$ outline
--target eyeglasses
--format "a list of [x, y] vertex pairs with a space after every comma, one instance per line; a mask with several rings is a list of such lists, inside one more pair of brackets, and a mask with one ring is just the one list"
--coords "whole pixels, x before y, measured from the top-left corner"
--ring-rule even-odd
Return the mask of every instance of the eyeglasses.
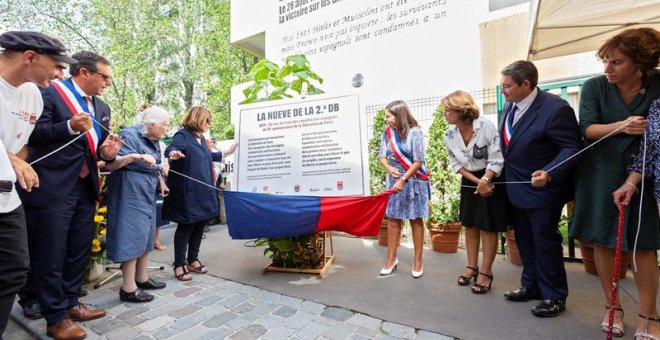
[[100, 75], [103, 79], [103, 80], [108, 82], [112, 82], [113, 80], [112, 76], [96, 71], [90, 71], [88, 72], [94, 73]]

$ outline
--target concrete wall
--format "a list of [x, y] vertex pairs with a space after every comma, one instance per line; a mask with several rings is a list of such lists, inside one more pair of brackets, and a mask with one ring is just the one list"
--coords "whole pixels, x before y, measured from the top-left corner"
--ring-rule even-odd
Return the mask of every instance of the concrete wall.
[[[488, 0], [449, 0], [427, 1], [393, 0], [232, 0], [231, 40], [237, 45], [279, 63], [288, 55], [300, 53], [306, 54], [314, 70], [325, 79], [321, 89], [332, 95], [358, 94], [362, 106], [385, 103], [395, 99], [411, 99], [441, 96], [455, 89], [473, 91], [496, 86], [499, 82], [501, 69], [513, 61], [526, 58], [529, 3], [524, 3], [490, 12]], [[602, 67], [591, 52], [576, 55], [537, 61], [541, 82], [577, 77], [601, 72]], [[352, 78], [360, 73], [365, 81], [361, 87], [352, 87]], [[236, 95], [233, 104], [243, 99], [240, 91], [233, 91]], [[398, 25], [400, 29], [388, 31]]]
[[[441, 95], [458, 88], [471, 90], [482, 88], [480, 63], [479, 24], [488, 14], [488, 2], [451, 0], [425, 1], [399, 0], [313, 0], [275, 1], [233, 0], [232, 5], [232, 42], [242, 44], [241, 40], [253, 36], [261, 31], [265, 31], [265, 57], [280, 64], [287, 55], [301, 53], [306, 54], [313, 68], [325, 81], [322, 86], [323, 90], [332, 95], [358, 94], [362, 105], [387, 102], [396, 99], [409, 99]], [[359, 73], [363, 76], [364, 84], [357, 88], [352, 86], [352, 78]], [[287, 5], [291, 2], [295, 4], [291, 9]]]

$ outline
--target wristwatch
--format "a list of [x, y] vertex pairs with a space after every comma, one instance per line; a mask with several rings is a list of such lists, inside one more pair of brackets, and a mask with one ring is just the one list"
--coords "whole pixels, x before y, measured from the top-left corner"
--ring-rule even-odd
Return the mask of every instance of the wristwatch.
[[487, 183], [491, 183], [491, 179], [486, 176], [481, 177], [481, 180], [485, 180]]
[[403, 179], [406, 184], [408, 182], [408, 178], [407, 178], [404, 176], [402, 176], [401, 179]]

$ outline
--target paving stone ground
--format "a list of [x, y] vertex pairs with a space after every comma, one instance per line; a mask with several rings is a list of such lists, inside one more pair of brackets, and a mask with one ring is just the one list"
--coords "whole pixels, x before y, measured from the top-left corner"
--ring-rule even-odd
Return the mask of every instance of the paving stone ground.
[[[115, 280], [97, 289], [87, 288], [90, 294], [80, 300], [94, 307], [106, 309], [108, 316], [81, 324], [88, 334], [87, 339], [226, 339], [239, 340], [262, 339], [453, 339], [440, 334], [382, 320], [353, 311], [280, 294], [216, 277], [212, 275], [195, 275], [192, 281], [182, 282], [175, 279], [168, 270], [150, 272], [152, 278], [166, 282], [167, 286], [164, 290], [149, 291], [157, 297], [152, 302], [144, 304], [122, 303], [117, 295], [122, 279]], [[45, 333], [46, 327], [45, 320], [30, 320], [23, 317], [20, 306], [16, 303], [12, 311], [12, 319], [4, 338], [9, 340], [50, 339]]]

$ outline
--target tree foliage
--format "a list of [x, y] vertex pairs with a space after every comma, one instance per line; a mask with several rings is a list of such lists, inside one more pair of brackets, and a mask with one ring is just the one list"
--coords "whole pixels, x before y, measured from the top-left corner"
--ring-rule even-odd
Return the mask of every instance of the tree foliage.
[[232, 46], [229, 39], [230, 4], [228, 0], [53, 0], [10, 0], [0, 13], [0, 29], [37, 30], [59, 37], [73, 52], [84, 49], [94, 51], [110, 59], [113, 65], [114, 86], [105, 92], [104, 99], [111, 105], [116, 125], [130, 124], [135, 116], [139, 104], [145, 102], [164, 107], [175, 115], [173, 123], [177, 123], [188, 108], [194, 105], [206, 105], [214, 114], [211, 133], [222, 138], [233, 137], [233, 129], [230, 125], [230, 98], [231, 86], [248, 80], [249, 69], [257, 62], [255, 57]]

